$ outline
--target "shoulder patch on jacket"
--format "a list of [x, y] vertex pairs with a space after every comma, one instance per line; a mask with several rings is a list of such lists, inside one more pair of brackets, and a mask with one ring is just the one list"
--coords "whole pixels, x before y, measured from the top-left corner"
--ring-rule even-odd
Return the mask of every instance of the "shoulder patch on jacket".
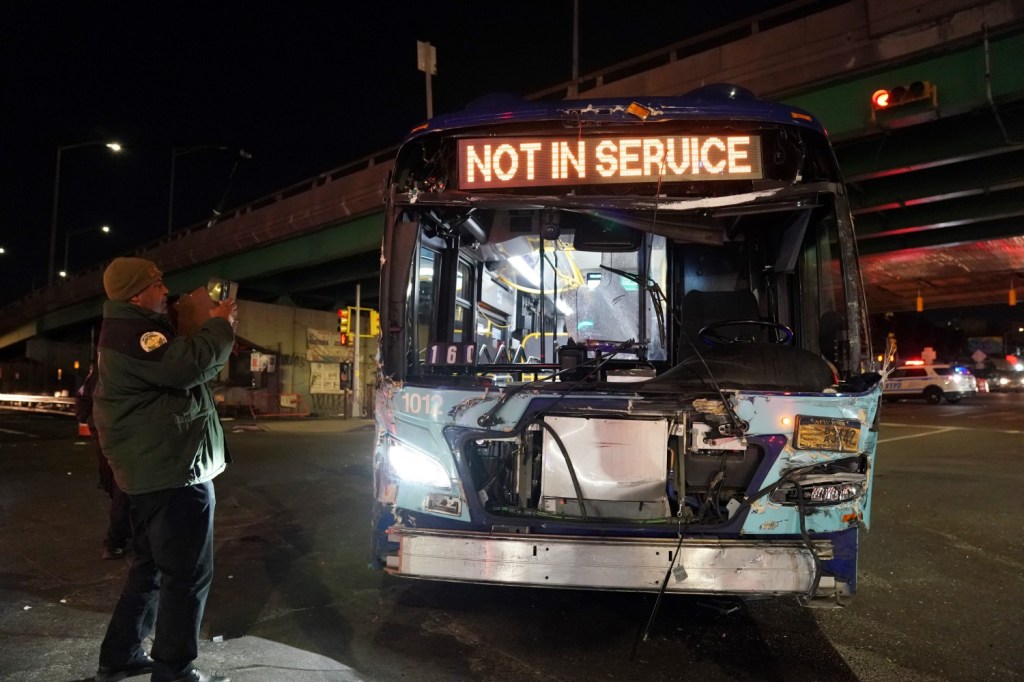
[[166, 336], [160, 332], [156, 331], [149, 331], [142, 334], [139, 341], [141, 348], [148, 353], [166, 344], [168, 340]]

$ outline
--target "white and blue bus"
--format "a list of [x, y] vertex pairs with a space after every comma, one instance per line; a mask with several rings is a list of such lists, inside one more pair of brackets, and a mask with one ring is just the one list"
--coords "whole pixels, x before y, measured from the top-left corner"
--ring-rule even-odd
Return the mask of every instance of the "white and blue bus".
[[744, 89], [720, 84], [677, 97], [537, 102], [491, 98], [413, 129], [401, 147], [388, 187], [382, 260], [380, 359], [375, 412], [373, 563], [394, 575], [425, 579], [542, 587], [751, 596], [794, 594], [807, 604], [838, 605], [855, 592], [859, 533], [868, 527], [881, 391], [880, 374], [874, 363], [848, 199], [826, 131], [812, 115], [789, 106], [761, 101]]

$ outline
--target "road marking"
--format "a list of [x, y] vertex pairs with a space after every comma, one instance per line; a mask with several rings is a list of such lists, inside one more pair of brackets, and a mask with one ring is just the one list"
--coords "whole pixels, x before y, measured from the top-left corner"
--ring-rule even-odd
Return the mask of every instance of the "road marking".
[[23, 436], [36, 437], [34, 434], [32, 434], [15, 430], [0, 428], [0, 433], [4, 433]]
[[[923, 433], [879, 439], [877, 443], [882, 443], [905, 439], [922, 437], [940, 434], [951, 431], [964, 430], [973, 431], [982, 430], [988, 433], [1015, 434], [1024, 434], [1024, 431], [1016, 429], [975, 428], [963, 427], [943, 427], [936, 430], [928, 431]], [[882, 422], [881, 428], [890, 427], [915, 428], [929, 428], [918, 424], [894, 423], [890, 423]]]
[[[957, 430], [961, 430], [960, 427], [944, 427], [936, 430], [923, 433], [881, 439], [877, 440], [879, 444], [889, 442], [906, 439], [937, 435], [950, 431]], [[889, 424], [888, 426], [897, 426], [920, 428], [919, 426], [907, 424]], [[884, 423], [883, 427], [887, 425]]]

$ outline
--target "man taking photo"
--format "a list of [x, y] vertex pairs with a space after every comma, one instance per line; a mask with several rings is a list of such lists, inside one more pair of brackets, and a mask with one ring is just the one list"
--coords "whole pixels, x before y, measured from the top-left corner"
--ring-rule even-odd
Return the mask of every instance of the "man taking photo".
[[[134, 559], [101, 647], [96, 681], [111, 682], [152, 671], [152, 682], [229, 682], [227, 677], [205, 675], [192, 666], [198, 654], [198, 634], [213, 574], [214, 478], [224, 470], [229, 460], [209, 381], [216, 377], [230, 356], [238, 307], [232, 299], [215, 304], [202, 289], [187, 296], [207, 299], [194, 302], [205, 320], [192, 335], [178, 335], [167, 315], [167, 291], [157, 264], [143, 258], [116, 258], [104, 272], [104, 287], [107, 295], [98, 345], [98, 382], [94, 396], [94, 416], [102, 450], [109, 461], [118, 485], [131, 497]], [[152, 659], [141, 646], [144, 639], [153, 632]]]

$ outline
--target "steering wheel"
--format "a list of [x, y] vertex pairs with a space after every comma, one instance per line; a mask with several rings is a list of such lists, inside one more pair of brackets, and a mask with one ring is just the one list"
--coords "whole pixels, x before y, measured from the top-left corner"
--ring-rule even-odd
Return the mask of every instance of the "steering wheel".
[[717, 330], [723, 327], [741, 325], [751, 325], [766, 329], [771, 329], [776, 331], [771, 342], [778, 344], [787, 344], [791, 342], [794, 336], [793, 330], [785, 325], [766, 320], [759, 320], [748, 319], [744, 320], [726, 320], [713, 323], [701, 328], [697, 335], [698, 339], [708, 345], [717, 346], [743, 342], [748, 343], [754, 343], [758, 339], [748, 336], [738, 336], [730, 337], [724, 335]]

